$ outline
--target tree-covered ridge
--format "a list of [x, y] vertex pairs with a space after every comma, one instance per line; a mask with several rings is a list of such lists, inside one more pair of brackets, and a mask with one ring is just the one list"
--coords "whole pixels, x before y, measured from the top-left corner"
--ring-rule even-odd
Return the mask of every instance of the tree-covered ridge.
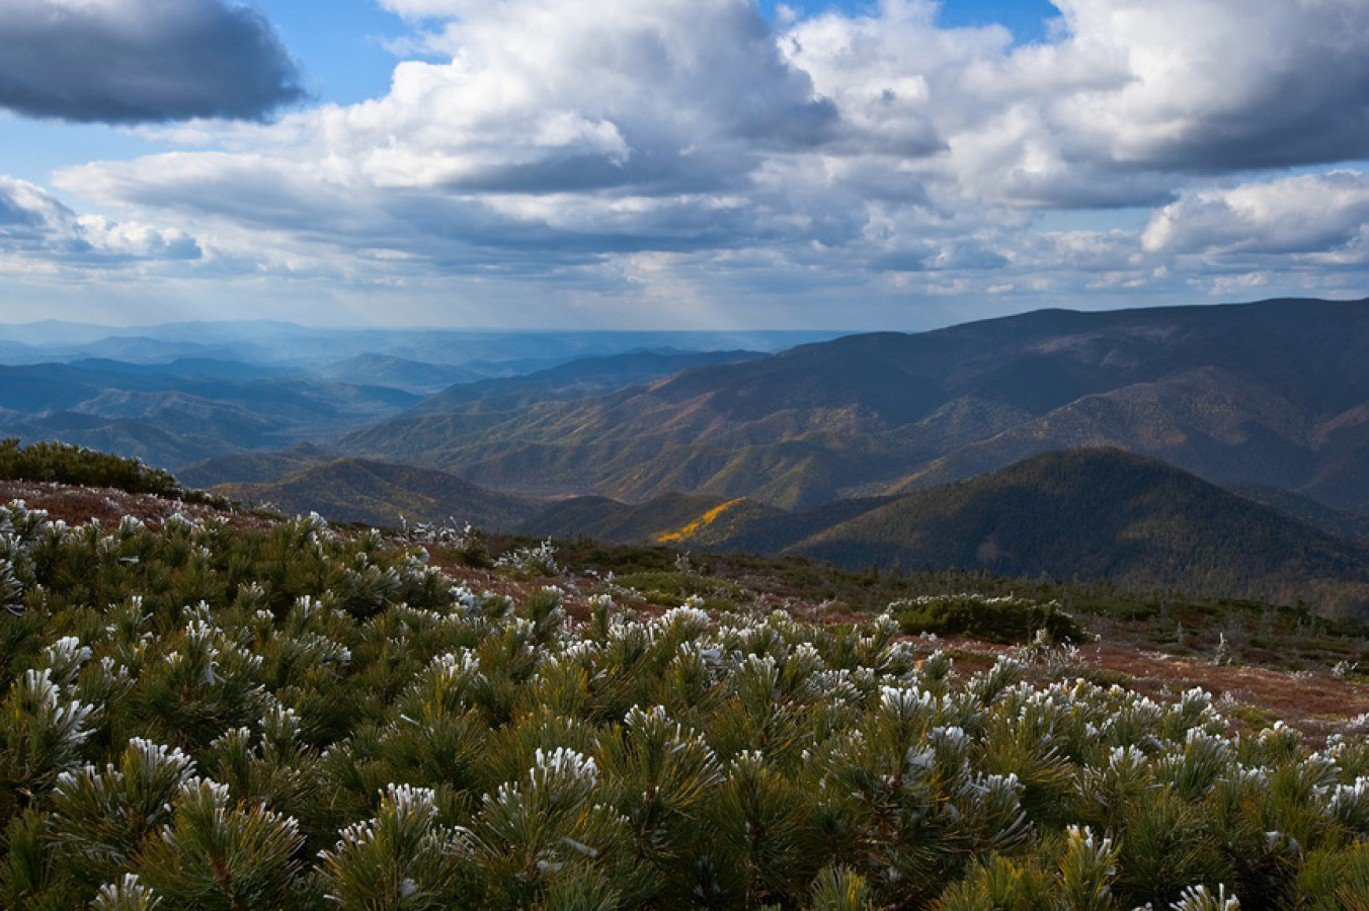
[[1240, 738], [1202, 691], [1166, 703], [1080, 680], [1033, 687], [1012, 658], [972, 675], [957, 674], [950, 656], [904, 639], [892, 619], [842, 626], [809, 626], [783, 614], [708, 614], [695, 604], [640, 617], [601, 596], [573, 615], [558, 588], [529, 588], [521, 598], [472, 592], [428, 564], [422, 551], [375, 534], [342, 535], [314, 518], [258, 529], [177, 518], [155, 532], [137, 522], [69, 527], [14, 505], [0, 512], [0, 905], [11, 909], [756, 908], [1128, 909], [1147, 903], [1186, 909], [1267, 908], [1362, 909], [1369, 878], [1369, 743], [1337, 737], [1313, 753], [1285, 726]]

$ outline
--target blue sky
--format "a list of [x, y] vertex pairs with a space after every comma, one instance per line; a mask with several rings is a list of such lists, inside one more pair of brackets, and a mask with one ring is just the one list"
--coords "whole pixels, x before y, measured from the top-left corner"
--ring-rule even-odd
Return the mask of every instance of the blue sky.
[[[321, 324], [917, 328], [1042, 306], [1109, 307], [1294, 295], [1364, 296], [1369, 268], [1369, 59], [1369, 9], [1356, 0], [1304, 5], [1292, 0], [1019, 0], [760, 3], [749, 0], [301, 0], [177, 0], [169, 17], [154, 0], [93, 0], [71, 15], [72, 0], [15, 0], [0, 11], [0, 40], [23, 51], [0, 60], [0, 322], [47, 317], [145, 323], [165, 316], [274, 317]], [[157, 70], [129, 72], [129, 59], [156, 61]], [[100, 49], [76, 60], [62, 56], [75, 45]]]

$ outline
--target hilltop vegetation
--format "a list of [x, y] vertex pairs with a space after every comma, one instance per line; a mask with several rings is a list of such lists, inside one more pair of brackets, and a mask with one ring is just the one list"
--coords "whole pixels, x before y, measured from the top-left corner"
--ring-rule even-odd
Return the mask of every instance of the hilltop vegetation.
[[150, 467], [138, 461], [76, 446], [47, 442], [24, 446], [18, 439], [0, 439], [0, 480], [22, 480], [94, 487], [110, 487], [136, 494], [148, 494], [165, 498], [193, 502], [226, 505], [227, 501], [222, 498], [187, 488], [166, 471]]
[[[0, 905], [22, 911], [63, 908], [127, 909], [638, 909], [1013, 909], [1177, 907], [1182, 911], [1294, 908], [1359, 911], [1369, 877], [1369, 743], [1335, 735], [1313, 753], [1293, 729], [1273, 724], [1244, 737], [1206, 692], [1151, 699], [1105, 681], [1042, 677], [1057, 661], [1048, 641], [996, 662], [965, 669], [935, 641], [904, 639], [894, 618], [808, 623], [755, 606], [738, 584], [659, 564], [669, 551], [538, 555], [516, 543], [484, 578], [503, 581], [501, 594], [479, 591], [432, 564], [475, 549], [451, 529], [414, 529], [414, 540], [338, 530], [312, 518], [256, 527], [172, 517], [162, 525], [56, 525], [30, 510], [0, 509]], [[634, 583], [724, 590], [659, 614]], [[623, 571], [617, 578], [537, 578], [559, 561], [603, 558]], [[918, 622], [908, 604], [895, 608], [906, 624]]]

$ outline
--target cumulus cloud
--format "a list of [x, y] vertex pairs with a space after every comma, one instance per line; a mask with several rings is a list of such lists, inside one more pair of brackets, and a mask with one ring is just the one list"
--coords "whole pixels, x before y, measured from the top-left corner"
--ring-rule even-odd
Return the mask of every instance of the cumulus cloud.
[[0, 106], [25, 115], [83, 122], [133, 123], [205, 118], [259, 118], [304, 96], [298, 71], [266, 20], [251, 8], [225, 0], [6, 0], [0, 7]]
[[[649, 279], [696, 300], [710, 294], [837, 293], [836, 288], [876, 287], [891, 301], [917, 294], [1058, 301], [1087, 292], [1281, 287], [1279, 275], [1319, 262], [1356, 268], [1367, 262], [1362, 174], [1323, 170], [1369, 154], [1369, 4], [1356, 0], [1060, 0], [1061, 19], [1048, 41], [1023, 45], [1001, 26], [945, 29], [931, 0], [884, 0], [878, 5], [767, 23], [750, 0], [381, 0], [412, 24], [427, 54], [397, 64], [388, 92], [365, 103], [300, 110], [269, 124], [200, 125], [181, 151], [65, 169], [56, 184], [102, 205], [156, 211], [197, 236], [230, 237], [246, 255], [256, 234], [266, 262], [341, 262], [399, 281], [465, 275], [521, 281], [554, 276], [558, 287], [639, 293]], [[1276, 173], [1296, 164], [1320, 169], [1298, 178]]]
[[1352, 159], [1369, 153], [1369, 56], [1363, 52], [1369, 33], [1369, 5], [1359, 0], [1057, 0], [1070, 36], [1047, 55], [1021, 54], [1024, 67], [1059, 71], [1076, 65], [1118, 75], [1119, 84], [1065, 95], [1048, 107], [1057, 128], [1071, 132], [1085, 154], [1103, 154], [1123, 164], [1217, 171], [1323, 163]]
[[818, 91], [834, 100], [849, 131], [849, 145], [865, 153], [916, 156], [941, 147], [940, 170], [977, 198], [1032, 206], [1080, 208], [1163, 203], [1185, 174], [1337, 162], [1369, 155], [1369, 56], [1361, 51], [1369, 35], [1369, 4], [1348, 0], [1057, 0], [1062, 16], [1056, 41], [1016, 47], [1005, 28], [943, 29], [936, 24], [937, 5], [927, 0], [886, 0], [864, 16], [833, 12], [798, 22], [780, 39], [789, 62], [812, 76]]
[[161, 229], [137, 221], [120, 223], [99, 215], [78, 215], [37, 185], [0, 174], [0, 257], [11, 262], [24, 261], [46, 266], [110, 267], [135, 261], [198, 259], [202, 252], [196, 239], [182, 231]]
[[830, 101], [815, 96], [810, 79], [781, 60], [768, 26], [748, 0], [535, 0], [476, 2], [459, 3], [463, 16], [429, 39], [433, 50], [449, 55], [446, 63], [404, 62], [396, 68], [390, 93], [379, 101], [323, 111], [316, 124], [330, 162], [383, 186], [428, 186], [496, 192], [554, 192], [632, 186], [645, 193], [690, 192], [735, 183], [763, 153], [809, 148], [827, 141], [837, 113]]
[[1195, 253], [1227, 252], [1271, 254], [1312, 253], [1335, 250], [1359, 239], [1369, 223], [1369, 175], [1355, 170], [1338, 170], [1323, 174], [1309, 174], [1221, 189], [1191, 192], [1154, 214], [1141, 237], [1145, 249], [1152, 252]]

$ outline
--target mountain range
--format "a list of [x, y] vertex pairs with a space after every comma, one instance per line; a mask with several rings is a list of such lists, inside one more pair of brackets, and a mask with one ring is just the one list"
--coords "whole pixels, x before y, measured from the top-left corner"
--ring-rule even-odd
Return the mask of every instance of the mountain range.
[[467, 399], [449, 408], [437, 400], [345, 436], [335, 445], [346, 454], [446, 469], [482, 486], [530, 495], [593, 494], [626, 501], [644, 501], [672, 492], [754, 500], [787, 509], [806, 508], [841, 498], [900, 494], [985, 473], [1048, 450], [1109, 445], [1159, 458], [1220, 484], [1265, 485], [1302, 494], [1341, 511], [1369, 508], [1369, 302], [1280, 300], [1251, 304], [1099, 312], [1043, 311], [918, 334], [876, 333], [846, 337], [734, 363], [698, 367], [652, 382], [572, 399], [512, 401], [475, 409]]
[[804, 556], [850, 568], [901, 572], [951, 568], [984, 572], [997, 577], [1047, 576], [1067, 580], [1108, 580], [1123, 587], [1306, 604], [1337, 616], [1369, 614], [1369, 546], [1261, 502], [1229, 491], [1159, 461], [1111, 448], [1085, 448], [1044, 454], [975, 478], [897, 496], [839, 499], [805, 510], [789, 511], [748, 498], [729, 499], [673, 493], [638, 504], [591, 496], [546, 500], [493, 492], [441, 471], [352, 458], [312, 458], [313, 452], [297, 451], [298, 461], [278, 481], [219, 485], [213, 492], [294, 514], [316, 510], [333, 519], [396, 527], [403, 521], [438, 521], [561, 539], [591, 538], [614, 543], [663, 544], [701, 551]]
[[[512, 377], [471, 381], [484, 375], [476, 370], [414, 361], [390, 355], [357, 355], [315, 370], [206, 357], [184, 357], [157, 364], [95, 358], [0, 367], [0, 435], [29, 440], [59, 440], [138, 458], [163, 468], [181, 469], [210, 459], [240, 459], [245, 454], [272, 453], [301, 444], [318, 444], [414, 408], [469, 407], [486, 400], [501, 408], [606, 391], [671, 374], [692, 366], [726, 363], [761, 355], [745, 351], [697, 352], [668, 349], [593, 357]], [[203, 478], [206, 483], [269, 479], [221, 474]], [[447, 390], [427, 399], [434, 387]], [[457, 376], [468, 382], [452, 385]]]
[[197, 355], [157, 364], [94, 358], [0, 368], [0, 435], [56, 437], [132, 454], [175, 469], [183, 481], [246, 501], [382, 526], [409, 520], [469, 522], [495, 531], [805, 556], [853, 567], [898, 570], [953, 567], [1009, 576], [1108, 579], [1125, 586], [1310, 603], [1337, 614], [1364, 614], [1369, 598], [1369, 301], [1276, 300], [1252, 304], [1084, 313], [1050, 310], [916, 334], [870, 332], [779, 351], [639, 349], [574, 357], [608, 342], [597, 338], [571, 339], [559, 361], [539, 338], [522, 339], [495, 361], [418, 360], [400, 345], [368, 354], [339, 349], [327, 364], [254, 363]]

